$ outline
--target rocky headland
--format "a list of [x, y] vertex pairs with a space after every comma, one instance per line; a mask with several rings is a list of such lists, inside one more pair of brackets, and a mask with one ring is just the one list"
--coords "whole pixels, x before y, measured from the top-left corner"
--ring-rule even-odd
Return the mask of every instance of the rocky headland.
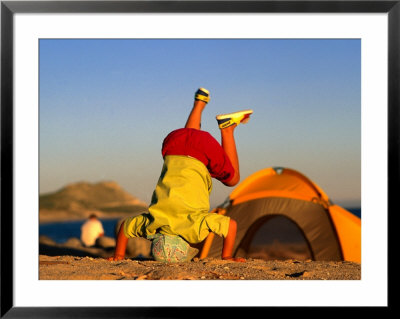
[[104, 181], [99, 183], [79, 182], [70, 184], [57, 191], [40, 195], [39, 200], [39, 223], [46, 223], [87, 219], [89, 215], [94, 213], [100, 218], [116, 218], [133, 215], [144, 211], [148, 208], [147, 204], [125, 191], [118, 183], [111, 181]]

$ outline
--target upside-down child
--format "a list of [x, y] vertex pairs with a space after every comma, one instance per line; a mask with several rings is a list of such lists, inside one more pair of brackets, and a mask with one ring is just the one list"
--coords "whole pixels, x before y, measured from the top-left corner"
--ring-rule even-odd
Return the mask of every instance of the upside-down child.
[[244, 258], [233, 258], [232, 253], [236, 235], [237, 225], [235, 221], [229, 217], [209, 212], [210, 207], [209, 198], [212, 187], [212, 177], [229, 186], [235, 186], [240, 180], [239, 164], [234, 135], [234, 131], [239, 123], [246, 123], [253, 111], [246, 110], [228, 114], [223, 114], [216, 117], [221, 133], [221, 145], [207, 132], [200, 130], [202, 113], [210, 98], [207, 89], [201, 88], [196, 91], [193, 107], [184, 128], [173, 131], [164, 139], [162, 147], [162, 154], [164, 161], [161, 174], [152, 197], [148, 212], [137, 216], [128, 218], [122, 223], [117, 236], [117, 241], [114, 256], [108, 260], [120, 260], [124, 258], [128, 239], [134, 237], [143, 237], [152, 241], [151, 251], [155, 261], [176, 262], [190, 261], [199, 251], [189, 245], [202, 242], [207, 236], [211, 232], [223, 237], [222, 259], [243, 262]]

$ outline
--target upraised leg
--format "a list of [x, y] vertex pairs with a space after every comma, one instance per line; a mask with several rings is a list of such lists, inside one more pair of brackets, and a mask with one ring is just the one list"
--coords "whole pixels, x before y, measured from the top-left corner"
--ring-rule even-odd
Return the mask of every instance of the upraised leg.
[[193, 107], [185, 125], [185, 128], [192, 128], [200, 130], [201, 128], [201, 121], [202, 113], [206, 105], [209, 101], [209, 91], [203, 88], [199, 88], [196, 92]]
[[253, 112], [252, 110], [245, 110], [237, 112], [228, 114], [219, 115], [216, 117], [221, 133], [221, 144], [227, 155], [228, 156], [235, 171], [235, 176], [228, 182], [224, 185], [231, 186], [235, 186], [240, 180], [240, 176], [239, 163], [234, 135], [234, 131], [238, 124], [243, 123], [248, 123], [250, 116]]
[[234, 186], [240, 181], [240, 177], [239, 162], [234, 134], [234, 130], [237, 126], [236, 124], [226, 128], [220, 129], [221, 135], [221, 145], [225, 152], [229, 158], [234, 169], [235, 173], [234, 177], [229, 181], [224, 184], [230, 186]]

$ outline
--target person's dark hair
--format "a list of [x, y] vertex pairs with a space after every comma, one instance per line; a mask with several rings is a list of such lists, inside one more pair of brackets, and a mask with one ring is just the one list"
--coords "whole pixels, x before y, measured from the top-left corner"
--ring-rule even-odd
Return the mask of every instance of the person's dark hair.
[[95, 214], [91, 214], [89, 217], [89, 219], [97, 219], [97, 215]]

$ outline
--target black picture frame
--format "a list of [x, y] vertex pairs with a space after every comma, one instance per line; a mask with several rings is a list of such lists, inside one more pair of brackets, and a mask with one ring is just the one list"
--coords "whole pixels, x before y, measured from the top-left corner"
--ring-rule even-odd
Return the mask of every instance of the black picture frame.
[[[197, 314], [192, 308], [159, 308], [125, 307], [121, 308], [107, 307], [58, 307], [54, 308], [40, 307], [15, 307], [13, 296], [13, 217], [13, 103], [13, 21], [15, 13], [107, 13], [130, 12], [142, 13], [151, 12], [170, 13], [211, 12], [239, 12], [254, 13], [258, 12], [283, 13], [388, 13], [388, 156], [388, 172], [382, 172], [388, 175], [388, 218], [399, 212], [399, 205], [397, 201], [400, 177], [399, 168], [399, 132], [400, 72], [400, 0], [392, 1], [367, 0], [351, 1], [312, 1], [286, 1], [272, 0], [270, 1], [1, 1], [1, 282], [1, 317], [12, 318], [114, 318], [148, 317], [155, 318], [177, 318]], [[234, 309], [234, 315], [248, 315], [248, 309]], [[223, 313], [226, 309], [219, 308], [211, 310], [214, 317]], [[388, 222], [388, 248], [390, 235], [389, 227], [392, 223]], [[290, 308], [298, 314], [300, 309]], [[389, 309], [391, 304], [389, 296], [388, 301]]]

